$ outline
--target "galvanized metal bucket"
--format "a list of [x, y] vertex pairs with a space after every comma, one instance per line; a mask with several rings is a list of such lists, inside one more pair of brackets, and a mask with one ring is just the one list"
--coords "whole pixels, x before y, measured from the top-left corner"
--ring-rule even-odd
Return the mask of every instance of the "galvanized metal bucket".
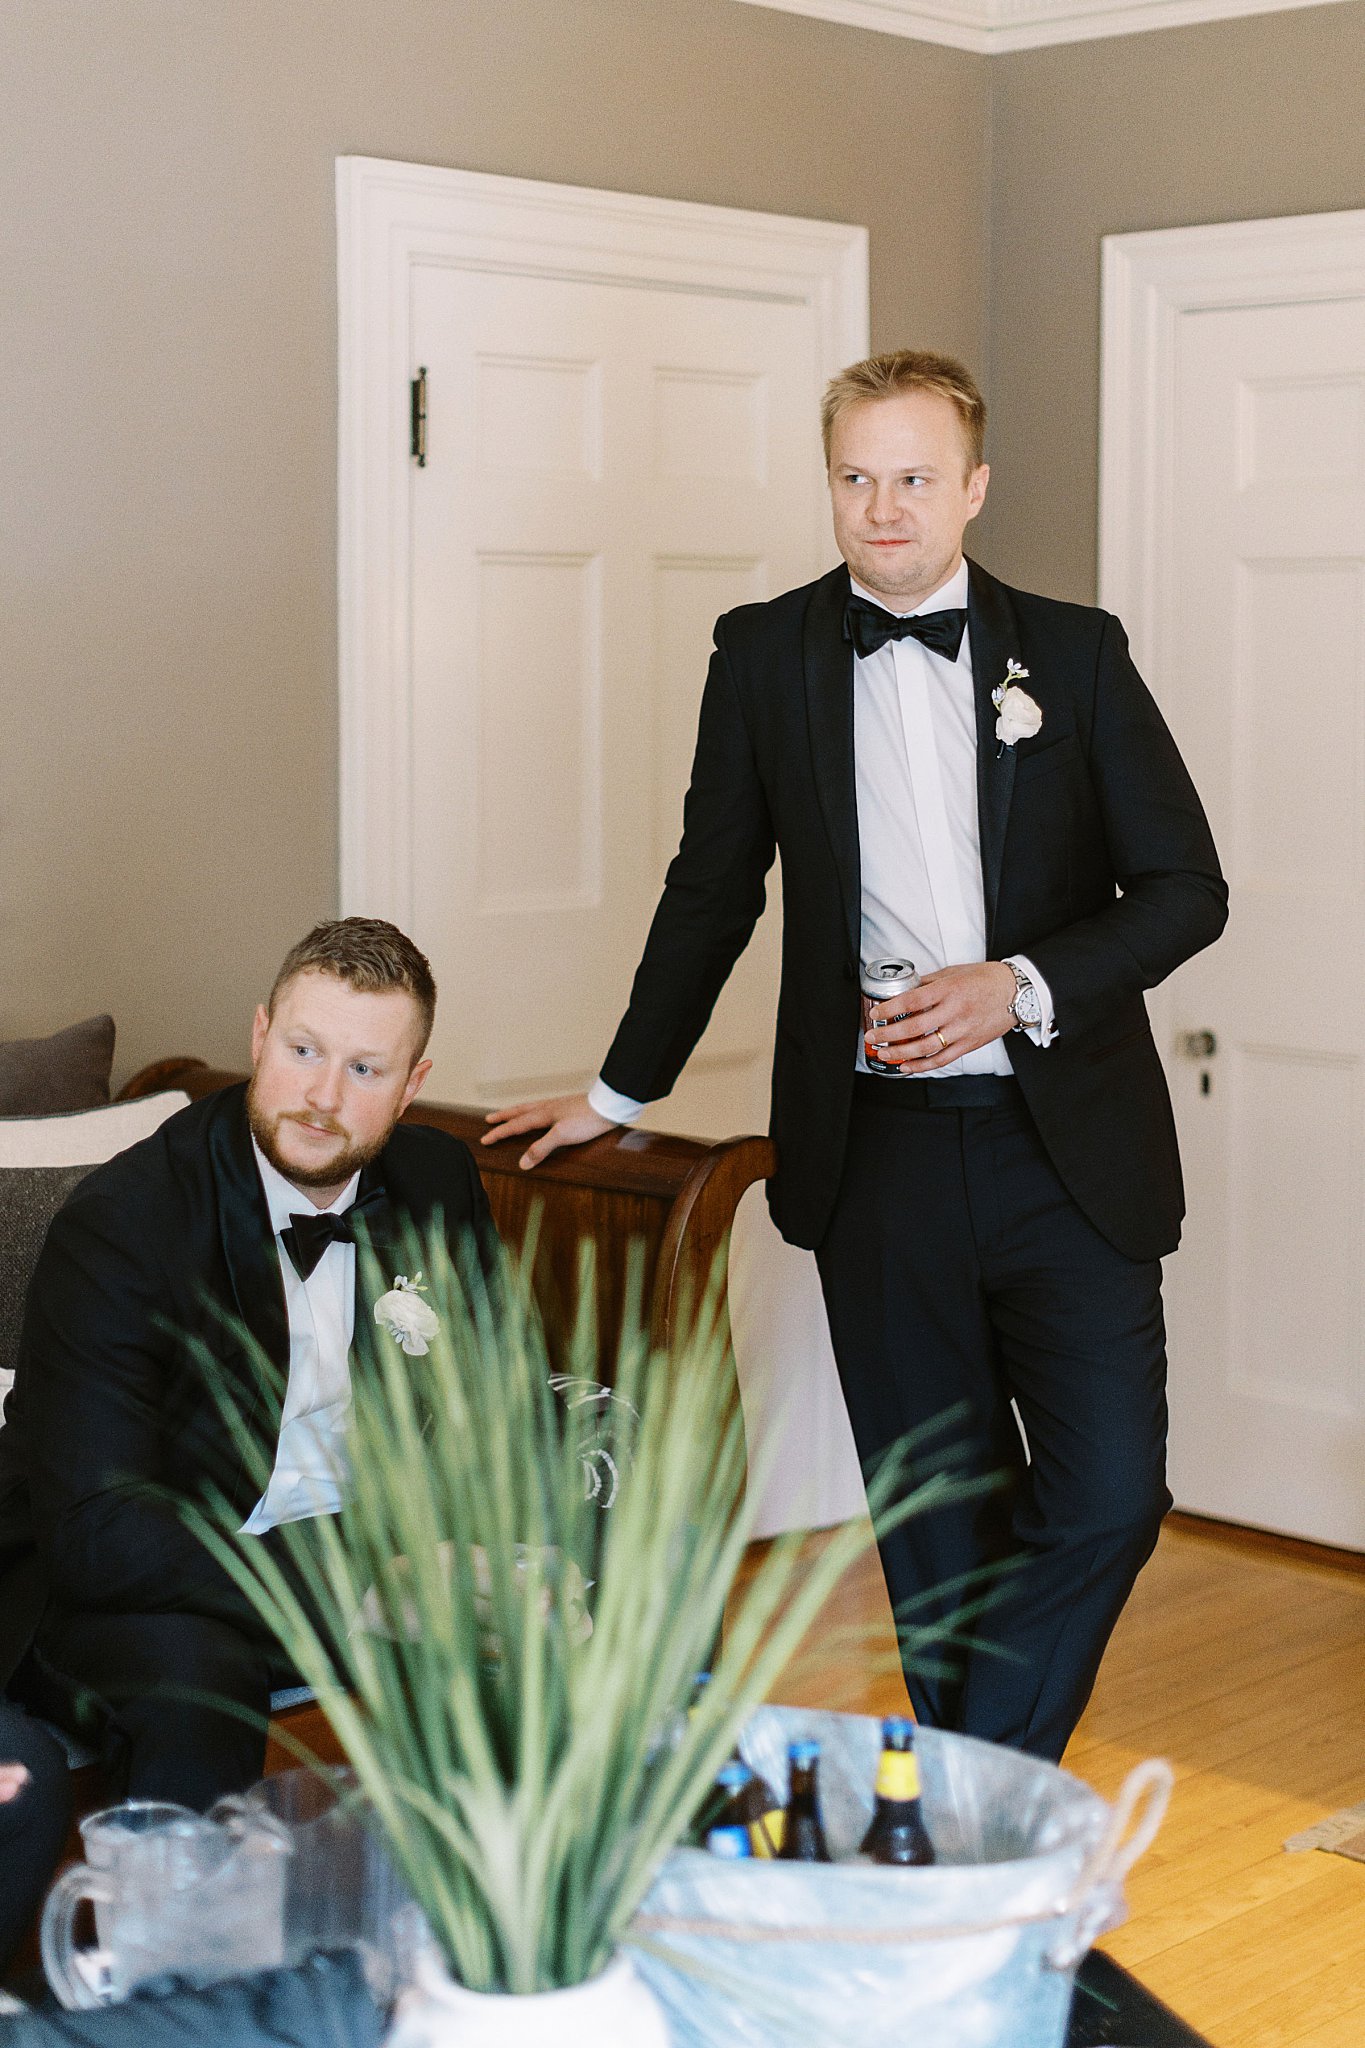
[[[1123, 1878], [1161, 1825], [1173, 1778], [1168, 1764], [1153, 1760], [1134, 1769], [1113, 1808], [1082, 1782], [1047, 1763], [970, 1738], [922, 1729], [918, 1738], [925, 1817], [937, 1851], [936, 1865], [919, 1869], [722, 1861], [696, 1849], [679, 1849], [666, 1861], [631, 1931], [637, 1965], [665, 2006], [675, 2048], [800, 2048], [803, 2043], [871, 2048], [1062, 2048], [1076, 1967], [1099, 1933], [1121, 1922]], [[788, 1742], [811, 1735], [821, 1742], [821, 1793], [826, 1832], [834, 1858], [855, 1854], [871, 1816], [880, 1742], [880, 1722], [861, 1717], [769, 1706], [751, 1718], [741, 1744], [744, 1759], [779, 1791], [786, 1790]]]

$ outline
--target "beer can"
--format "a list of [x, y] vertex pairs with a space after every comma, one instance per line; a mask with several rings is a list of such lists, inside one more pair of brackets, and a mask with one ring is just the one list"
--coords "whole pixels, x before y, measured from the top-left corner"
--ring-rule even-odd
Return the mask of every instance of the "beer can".
[[[910, 991], [920, 985], [920, 976], [912, 961], [889, 957], [866, 962], [861, 965], [860, 982], [864, 1033], [874, 1028], [871, 1012], [873, 1006]], [[901, 1073], [898, 1064], [881, 1061], [872, 1049], [864, 1047], [869, 1071], [894, 1077]], [[898, 1021], [909, 1012], [900, 1012], [880, 1021], [884, 1023]]]

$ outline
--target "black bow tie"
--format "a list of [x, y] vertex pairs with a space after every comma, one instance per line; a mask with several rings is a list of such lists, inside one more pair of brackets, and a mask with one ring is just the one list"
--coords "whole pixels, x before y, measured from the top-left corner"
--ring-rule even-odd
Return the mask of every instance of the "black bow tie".
[[858, 656], [865, 659], [890, 641], [912, 636], [933, 651], [955, 661], [958, 656], [967, 622], [967, 609], [946, 609], [903, 617], [899, 617], [851, 593], [846, 604], [844, 618], [844, 636], [851, 641]]
[[359, 1220], [371, 1231], [389, 1207], [386, 1191], [381, 1187], [372, 1190], [358, 1200], [346, 1211], [339, 1213], [329, 1211], [290, 1215], [289, 1227], [281, 1233], [281, 1240], [301, 1280], [308, 1279], [332, 1242], [356, 1243], [355, 1225]]

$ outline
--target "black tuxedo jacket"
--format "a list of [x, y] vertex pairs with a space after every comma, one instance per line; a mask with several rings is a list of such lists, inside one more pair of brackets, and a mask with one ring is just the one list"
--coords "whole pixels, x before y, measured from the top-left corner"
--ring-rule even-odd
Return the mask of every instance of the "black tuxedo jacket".
[[[184, 1339], [199, 1338], [220, 1363], [234, 1397], [269, 1449], [278, 1433], [279, 1403], [262, 1383], [232, 1323], [243, 1324], [283, 1376], [289, 1365], [289, 1334], [279, 1257], [249, 1136], [243, 1085], [201, 1099], [84, 1180], [55, 1217], [30, 1285], [15, 1382], [0, 1437], [0, 1685], [16, 1666], [49, 1599], [67, 1610], [203, 1613], [232, 1619], [246, 1613], [241, 1594], [173, 1512], [145, 1498], [139, 1487], [149, 1480], [188, 1494], [216, 1482], [245, 1519], [260, 1494]], [[472, 1156], [458, 1140], [434, 1128], [401, 1124], [361, 1178], [359, 1193], [385, 1186], [394, 1211], [391, 1235], [372, 1234], [385, 1273], [410, 1268], [401, 1246], [407, 1223], [422, 1231], [440, 1215], [453, 1250], [472, 1229], [485, 1266], [496, 1257], [496, 1235]], [[372, 1306], [357, 1301], [357, 1337], [372, 1326]], [[365, 1345], [351, 1355], [363, 1369]]]
[[[1227, 896], [1206, 817], [1169, 731], [1130, 659], [1122, 627], [1110, 614], [1017, 591], [970, 564], [969, 625], [978, 719], [978, 808], [989, 958], [1025, 952], [1050, 985], [1060, 1037], [1044, 1051], [1018, 1032], [1007, 1043], [1021, 1089], [1055, 1167], [1081, 1209], [1122, 1253], [1141, 1260], [1164, 1255], [1177, 1245], [1184, 1201], [1172, 1114], [1142, 995], [1222, 932]], [[671, 1089], [764, 905], [766, 871], [780, 850], [784, 923], [770, 1122], [779, 1164], [768, 1193], [775, 1222], [789, 1241], [812, 1248], [822, 1240], [840, 1182], [859, 1033], [860, 860], [854, 777], [853, 652], [841, 629], [849, 575], [843, 566], [813, 584], [721, 617], [703, 702], [683, 830], [622, 1021], [601, 1072], [609, 1087], [644, 1101]], [[1044, 712], [1038, 735], [1000, 751], [991, 697], [1013, 657], [1030, 670], [1026, 688]]]

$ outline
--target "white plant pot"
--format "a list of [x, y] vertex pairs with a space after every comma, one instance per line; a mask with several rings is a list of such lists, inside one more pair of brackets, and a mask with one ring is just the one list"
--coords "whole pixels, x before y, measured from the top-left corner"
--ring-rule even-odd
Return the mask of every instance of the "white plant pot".
[[669, 2036], [658, 2002], [625, 1956], [620, 1955], [597, 1977], [579, 1986], [542, 1994], [514, 1995], [475, 1993], [453, 1981], [431, 1949], [417, 1959], [412, 1984], [401, 1994], [384, 2048], [668, 2048]]

